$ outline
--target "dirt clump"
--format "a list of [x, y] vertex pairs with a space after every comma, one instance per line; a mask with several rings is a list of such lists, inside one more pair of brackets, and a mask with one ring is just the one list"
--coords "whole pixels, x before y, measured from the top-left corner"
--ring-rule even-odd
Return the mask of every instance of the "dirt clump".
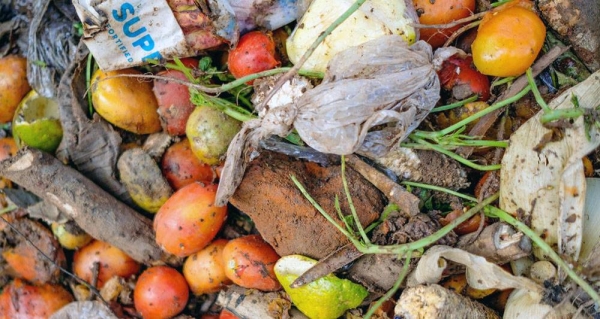
[[[263, 152], [260, 157], [250, 163], [241, 184], [234, 195], [230, 200], [231, 204], [251, 217], [263, 238], [281, 255], [299, 254], [318, 259], [326, 256], [349, 241], [315, 209], [295, 185], [290, 177], [295, 175], [315, 200], [334, 218], [339, 221], [334, 206], [336, 196], [338, 197], [343, 215], [350, 215], [351, 211], [343, 191], [341, 168], [337, 165], [322, 167], [317, 164], [298, 160], [294, 158], [271, 152]], [[346, 168], [346, 176], [354, 205], [362, 224], [366, 226], [377, 219], [385, 204], [385, 198], [378, 190], [352, 169]]]

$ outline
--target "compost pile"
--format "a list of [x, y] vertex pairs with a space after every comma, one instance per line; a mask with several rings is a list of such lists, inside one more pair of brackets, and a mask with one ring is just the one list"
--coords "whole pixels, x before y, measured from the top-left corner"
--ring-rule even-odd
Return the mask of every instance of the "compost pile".
[[0, 0], [0, 318], [551, 318], [600, 318], [600, 207], [597, 202], [600, 197], [600, 43], [600, 3], [586, 0], [431, 1], [427, 0], [291, 1], [164, 0], [160, 1]]

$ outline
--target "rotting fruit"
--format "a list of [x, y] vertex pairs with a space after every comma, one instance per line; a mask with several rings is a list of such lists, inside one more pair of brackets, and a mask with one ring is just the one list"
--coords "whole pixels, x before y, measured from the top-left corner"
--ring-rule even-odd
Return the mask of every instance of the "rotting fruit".
[[225, 266], [225, 274], [236, 284], [243, 287], [256, 289], [264, 291], [275, 291], [281, 289], [281, 286], [275, 275], [273, 268], [280, 257], [271, 246], [258, 235], [247, 235], [229, 241], [223, 250], [223, 259]]
[[233, 282], [226, 276], [225, 271], [223, 257], [223, 250], [228, 241], [225, 239], [217, 239], [200, 251], [189, 256], [185, 261], [183, 267], [183, 274], [190, 287], [191, 291], [196, 295], [200, 295], [204, 294], [217, 292]]
[[171, 318], [184, 310], [189, 298], [189, 289], [185, 279], [177, 270], [167, 266], [156, 266], [147, 269], [141, 274], [137, 281], [134, 291], [134, 304], [137, 311], [146, 319], [154, 319]]
[[14, 279], [11, 283], [5, 286], [0, 296], [0, 319], [31, 318], [48, 318], [53, 314], [69, 303], [73, 301], [73, 297], [66, 289], [59, 285], [53, 284], [31, 285], [20, 279]]
[[138, 273], [141, 267], [139, 263], [133, 259], [121, 250], [103, 241], [95, 240], [87, 245], [75, 252], [73, 259], [73, 270], [76, 275], [91, 284], [94, 278], [94, 269], [97, 269], [97, 288], [102, 288], [107, 281], [115, 276], [128, 278]]
[[12, 131], [16, 142], [19, 147], [29, 146], [52, 154], [58, 148], [63, 136], [63, 131], [60, 119], [60, 108], [57, 100], [39, 95], [36, 91], [32, 91], [23, 98], [15, 112], [12, 124]]
[[10, 122], [20, 102], [27, 93], [31, 90], [27, 78], [27, 61], [25, 58], [14, 55], [10, 55], [0, 59], [0, 124]]
[[514, 0], [486, 14], [479, 25], [477, 35], [471, 47], [474, 64], [481, 73], [492, 76], [504, 77], [521, 75], [532, 65], [543, 45], [546, 33], [545, 25], [533, 10], [533, 2], [526, 0]]
[[144, 82], [137, 78], [126, 76], [131, 75], [139, 76], [143, 74], [135, 69], [125, 69], [121, 70], [104, 72], [100, 70], [96, 71], [92, 77], [91, 82], [92, 101], [95, 111], [107, 121], [120, 128], [138, 134], [146, 134], [155, 133], [161, 130], [161, 124], [157, 110], [158, 104], [153, 92], [151, 82]]
[[227, 206], [215, 206], [214, 202], [216, 197], [217, 185], [213, 184], [205, 185], [201, 183], [195, 182], [176, 191], [164, 204], [157, 213], [154, 220], [154, 229], [156, 236], [156, 241], [163, 250], [180, 257], [185, 257], [201, 250], [213, 240], [225, 221], [227, 214]]
[[[475, 11], [475, 0], [413, 0], [414, 6], [419, 17], [419, 22], [426, 25], [445, 24], [470, 16]], [[448, 39], [452, 33], [459, 29], [462, 25], [458, 25], [453, 27], [444, 29], [428, 28], [424, 28], [420, 29], [420, 38], [430, 44], [434, 49], [442, 46]]]
[[170, 146], [165, 152], [161, 161], [161, 169], [163, 175], [173, 189], [177, 190], [185, 186], [194, 182], [213, 183], [217, 178], [217, 170], [210, 165], [204, 163], [197, 158], [191, 149], [189, 139], [185, 138], [180, 141]]

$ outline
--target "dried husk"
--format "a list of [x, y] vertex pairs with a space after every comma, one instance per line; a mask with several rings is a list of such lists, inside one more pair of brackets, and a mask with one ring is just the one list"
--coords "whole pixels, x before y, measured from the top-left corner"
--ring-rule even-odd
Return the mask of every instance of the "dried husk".
[[[500, 197], [500, 208], [519, 217], [523, 221], [531, 221], [531, 228], [559, 253], [569, 256], [573, 260], [578, 260], [580, 252], [582, 237], [583, 211], [586, 194], [586, 185], [581, 158], [600, 145], [600, 134], [594, 126], [587, 133], [583, 117], [573, 120], [571, 125], [563, 130], [561, 139], [542, 142], [554, 133], [540, 123], [541, 111], [519, 128], [511, 137], [510, 142], [502, 161]], [[597, 108], [600, 95], [600, 72], [596, 72], [583, 82], [569, 89], [548, 104], [551, 109], [573, 108], [572, 97], [577, 97], [581, 108]], [[537, 246], [533, 248], [535, 256], [541, 259], [546, 258]]]

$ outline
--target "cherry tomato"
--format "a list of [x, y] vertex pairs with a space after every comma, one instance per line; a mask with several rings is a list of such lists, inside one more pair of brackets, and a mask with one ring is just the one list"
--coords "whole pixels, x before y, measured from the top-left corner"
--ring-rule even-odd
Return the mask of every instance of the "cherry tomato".
[[[419, 17], [419, 22], [426, 25], [441, 24], [446, 24], [459, 19], [467, 17], [473, 13], [475, 9], [475, 0], [413, 0], [413, 3]], [[424, 28], [420, 29], [420, 38], [430, 44], [434, 49], [443, 45], [452, 33], [453, 33], [462, 26], [458, 25], [454, 27], [444, 29]]]
[[154, 228], [156, 235], [156, 242], [166, 251], [180, 257], [185, 257], [201, 250], [212, 241], [225, 221], [227, 214], [227, 206], [214, 206], [217, 188], [215, 184], [206, 185], [195, 182], [176, 191], [163, 205], [156, 214], [154, 221]]
[[223, 249], [223, 258], [225, 266], [225, 274], [236, 284], [243, 287], [256, 289], [264, 291], [273, 291], [278, 290], [282, 287], [276, 278], [274, 271], [274, 265], [280, 257], [271, 246], [258, 235], [249, 235], [231, 240]]
[[182, 274], [170, 267], [166, 266], [157, 266], [146, 269], [139, 277], [134, 290], [134, 304], [137, 311], [141, 313], [142, 317], [146, 319], [149, 318], [155, 319], [170, 318], [184, 310], [189, 298], [189, 289], [186, 281]]
[[265, 33], [258, 31], [252, 31], [242, 36], [239, 41], [236, 47], [229, 52], [228, 59], [228, 68], [235, 78], [240, 78], [252, 74], [267, 70], [272, 69], [279, 65], [279, 62], [276, 58], [275, 44], [271, 36]]
[[533, 4], [528, 0], [515, 0], [504, 5], [485, 15], [479, 26], [477, 35], [471, 47], [474, 63], [480, 72], [487, 75], [504, 77], [522, 75], [533, 63], [542, 47], [546, 33], [545, 25], [533, 10]]

